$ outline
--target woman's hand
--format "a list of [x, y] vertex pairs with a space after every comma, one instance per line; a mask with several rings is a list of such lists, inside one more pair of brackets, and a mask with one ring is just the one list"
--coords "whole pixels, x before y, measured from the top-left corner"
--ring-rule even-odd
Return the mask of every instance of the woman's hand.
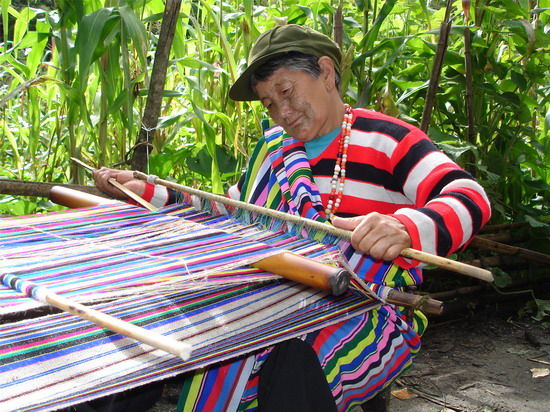
[[120, 199], [127, 199], [126, 195], [109, 183], [109, 179], [112, 178], [123, 185], [129, 182], [134, 180], [133, 171], [123, 170], [119, 170], [102, 167], [103, 168], [93, 171], [93, 177], [97, 187], [103, 192], [115, 198]]
[[352, 230], [351, 243], [355, 249], [369, 255], [374, 258], [389, 261], [393, 260], [398, 257], [403, 249], [411, 246], [411, 239], [405, 227], [400, 221], [393, 217], [375, 212], [366, 215], [349, 218], [333, 217], [331, 222], [337, 227], [343, 229]]

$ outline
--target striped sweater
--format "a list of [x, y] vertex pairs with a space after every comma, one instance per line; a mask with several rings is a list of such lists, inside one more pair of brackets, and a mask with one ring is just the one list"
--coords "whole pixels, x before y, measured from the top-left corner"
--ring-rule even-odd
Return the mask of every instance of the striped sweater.
[[[394, 216], [405, 225], [412, 240], [412, 248], [444, 256], [466, 246], [470, 239], [490, 218], [490, 205], [484, 190], [470, 175], [439, 150], [421, 130], [400, 120], [369, 110], [355, 108], [349, 147], [343, 198], [337, 214], [344, 217], [366, 214], [374, 211]], [[313, 176], [321, 194], [323, 205], [327, 203], [330, 191], [330, 181], [333, 174], [338, 148], [338, 137], [318, 156], [310, 160]]]

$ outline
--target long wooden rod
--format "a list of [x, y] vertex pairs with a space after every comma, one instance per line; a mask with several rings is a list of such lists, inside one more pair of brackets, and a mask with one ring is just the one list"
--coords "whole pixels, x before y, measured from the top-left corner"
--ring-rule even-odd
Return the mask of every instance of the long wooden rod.
[[162, 335], [154, 331], [143, 328], [78, 303], [57, 294], [47, 288], [23, 279], [18, 276], [11, 274], [0, 274], [0, 282], [7, 286], [32, 298], [43, 303], [47, 303], [60, 309], [90, 321], [97, 325], [141, 342], [153, 347], [175, 355], [185, 360], [189, 359], [192, 348], [188, 343], [178, 341], [170, 337]]
[[88, 186], [72, 184], [54, 183], [44, 182], [26, 181], [0, 178], [0, 194], [16, 196], [30, 196], [49, 197], [50, 189], [54, 186], [62, 186], [72, 188], [72, 189], [96, 195], [105, 197], [106, 195], [94, 186]]
[[54, 203], [71, 208], [75, 208], [88, 207], [106, 204], [123, 204], [123, 202], [118, 200], [97, 196], [91, 193], [83, 192], [70, 187], [53, 185], [49, 190], [49, 199]]
[[399, 290], [393, 289], [389, 291], [385, 300], [390, 303], [411, 308], [418, 309], [427, 314], [440, 315], [444, 312], [444, 305], [441, 301], [434, 299], [427, 295], [420, 295], [398, 291]]
[[[210, 200], [222, 203], [229, 206], [242, 209], [270, 217], [276, 218], [309, 228], [323, 231], [341, 238], [349, 240], [351, 237], [351, 231], [337, 228], [329, 224], [293, 215], [283, 212], [259, 206], [204, 191], [161, 179], [155, 176], [149, 176], [141, 172], [135, 171], [133, 176], [138, 179], [148, 181]], [[429, 264], [441, 267], [448, 270], [489, 282], [493, 282], [493, 276], [491, 272], [485, 269], [469, 265], [456, 261], [410, 248], [406, 248], [401, 251], [401, 256]]]

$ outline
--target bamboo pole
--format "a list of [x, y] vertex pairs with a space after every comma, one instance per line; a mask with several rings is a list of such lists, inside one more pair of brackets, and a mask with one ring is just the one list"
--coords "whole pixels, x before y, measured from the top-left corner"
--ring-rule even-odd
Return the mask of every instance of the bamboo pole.
[[[117, 201], [109, 198], [108, 198], [100, 191], [96, 187], [70, 184], [44, 182], [24, 181], [9, 179], [0, 179], [0, 194], [19, 196], [36, 196], [49, 198], [54, 202], [69, 207], [82, 207], [108, 203], [113, 203]], [[484, 236], [477, 235], [470, 245], [481, 249], [492, 250], [501, 253], [512, 255], [545, 264], [550, 262], [549, 255], [523, 248], [507, 245]], [[525, 222], [488, 226], [484, 228], [484, 232], [527, 226]], [[92, 195], [87, 202], [83, 202], [82, 198], [85, 193]], [[74, 200], [69, 200], [72, 196]], [[326, 226], [321, 229], [325, 230]]]
[[78, 303], [57, 294], [44, 287], [11, 274], [0, 274], [0, 280], [3, 284], [36, 300], [48, 304], [92, 322], [97, 325], [141, 342], [153, 347], [175, 355], [185, 360], [189, 359], [192, 349], [191, 345], [160, 334], [152, 330], [148, 330]]
[[468, 140], [472, 145], [476, 145], [476, 132], [474, 114], [474, 90], [473, 81], [472, 62], [471, 51], [472, 33], [469, 27], [465, 27], [464, 32], [464, 44], [465, 52], [464, 50], [465, 64], [465, 79], [466, 99], [465, 103], [467, 115], [468, 129]]
[[99, 196], [106, 197], [97, 187], [72, 184], [53, 183], [45, 182], [26, 181], [11, 179], [0, 179], [0, 194], [16, 196], [30, 196], [49, 197], [50, 190], [54, 186], [60, 186], [83, 192], [90, 193]]
[[[464, 35], [464, 43], [465, 83], [465, 90], [466, 94], [465, 99], [465, 105], [467, 116], [467, 121], [468, 131], [467, 135], [469, 143], [474, 147], [476, 144], [476, 138], [477, 134], [475, 124], [475, 107], [474, 94], [472, 62], [471, 50], [472, 38], [472, 33], [469, 21], [471, 0], [462, 0], [462, 4], [465, 22]], [[466, 169], [475, 177], [477, 173], [477, 169], [475, 166], [475, 157], [471, 151], [466, 154]]]
[[435, 99], [445, 55], [448, 44], [448, 39], [452, 24], [450, 21], [450, 14], [452, 6], [452, 0], [447, 0], [445, 16], [440, 28], [440, 35], [436, 53], [430, 77], [428, 90], [426, 96], [425, 103], [422, 116], [420, 129], [425, 132], [428, 130]]
[[340, 0], [339, 4], [335, 12], [334, 17], [334, 40], [342, 50], [343, 40], [343, 35], [344, 31], [343, 26], [343, 2], [344, 1]]
[[471, 245], [475, 247], [482, 248], [509, 255], [520, 257], [529, 260], [548, 265], [550, 264], [550, 255], [535, 251], [519, 247], [509, 245], [485, 238], [481, 236], [477, 236], [472, 242]]
[[[180, 191], [199, 196], [208, 200], [214, 201], [237, 208], [243, 209], [254, 213], [258, 213], [269, 217], [276, 218], [312, 229], [320, 230], [347, 240], [351, 239], [351, 232], [347, 230], [336, 228], [329, 224], [308, 219], [275, 210], [262, 207], [200, 190], [165, 180], [159, 178], [155, 176], [148, 176], [141, 172], [135, 170], [134, 177], [138, 179], [148, 181]], [[485, 269], [468, 265], [463, 263], [410, 248], [406, 248], [401, 251], [401, 256], [444, 268], [451, 271], [489, 282], [493, 282], [493, 277], [491, 272]]]

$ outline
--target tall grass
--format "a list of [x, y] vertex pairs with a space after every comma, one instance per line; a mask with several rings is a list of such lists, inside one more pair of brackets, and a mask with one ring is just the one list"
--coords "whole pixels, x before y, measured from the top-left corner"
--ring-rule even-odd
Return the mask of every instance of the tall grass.
[[[293, 0], [235, 1], [197, 0], [184, 2], [172, 49], [161, 117], [154, 134], [153, 151], [149, 162], [150, 172], [220, 193], [238, 177], [246, 163], [247, 155], [258, 136], [261, 119], [268, 117], [257, 103], [236, 103], [227, 98], [227, 90], [243, 67], [255, 36], [281, 22], [305, 24], [332, 36], [335, 25], [340, 22], [336, 10], [341, 5], [345, 57], [341, 88], [348, 103], [377, 109], [419, 124], [444, 9], [439, 2], [392, 0], [300, 2]], [[65, 182], [87, 182], [90, 178], [68, 160], [73, 155], [93, 164], [122, 167], [126, 166], [139, 130], [164, 5], [163, 1], [59, 0], [55, 9], [16, 7], [8, 0], [0, 0], [2, 29], [0, 87], [0, 176], [11, 178]], [[465, 166], [473, 162], [478, 177], [491, 192], [496, 211], [494, 220], [531, 219], [540, 223], [548, 211], [548, 129], [548, 85], [545, 79], [548, 63], [548, 35], [543, 30], [549, 19], [548, 0], [529, 3], [510, 0], [480, 1], [472, 5], [473, 25], [472, 55], [477, 133], [472, 143], [468, 138], [465, 98], [465, 79], [462, 6], [456, 1], [452, 11], [453, 27], [429, 133], [443, 148]]]

